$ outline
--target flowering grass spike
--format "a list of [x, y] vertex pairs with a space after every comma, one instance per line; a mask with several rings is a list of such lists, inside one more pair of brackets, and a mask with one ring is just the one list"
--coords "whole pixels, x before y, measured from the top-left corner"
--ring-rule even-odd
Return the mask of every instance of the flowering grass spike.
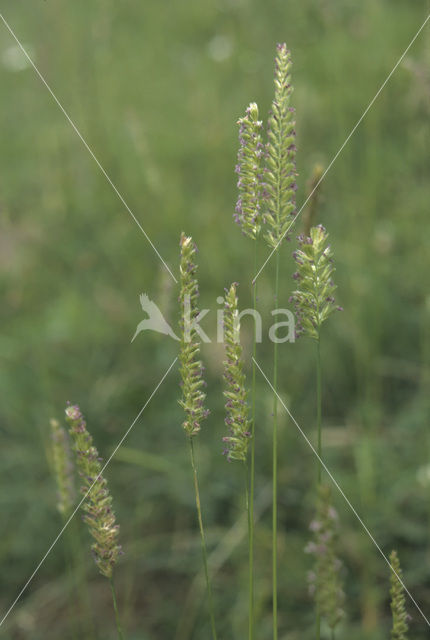
[[334, 638], [334, 629], [345, 615], [342, 608], [345, 596], [342, 587], [340, 576], [342, 564], [336, 555], [338, 515], [331, 504], [331, 496], [330, 487], [321, 484], [318, 488], [318, 497], [316, 518], [311, 523], [310, 528], [314, 535], [314, 540], [307, 545], [306, 552], [315, 555], [316, 561], [315, 570], [309, 573], [310, 592], [314, 596], [319, 614], [325, 618]]
[[118, 543], [119, 526], [115, 522], [115, 517], [112, 507], [112, 499], [107, 486], [107, 481], [101, 474], [101, 459], [93, 443], [92, 437], [87, 430], [84, 418], [78, 406], [74, 405], [68, 405], [65, 412], [67, 421], [70, 427], [70, 433], [72, 437], [77, 458], [77, 467], [83, 482], [81, 489], [82, 494], [88, 494], [83, 503], [83, 508], [85, 512], [84, 521], [88, 525], [90, 533], [95, 541], [91, 547], [96, 564], [101, 574], [110, 579], [112, 575], [112, 570], [122, 552], [121, 547]]
[[180, 295], [179, 299], [181, 310], [180, 326], [181, 330], [180, 351], [179, 357], [181, 365], [180, 370], [182, 381], [182, 398], [179, 402], [186, 414], [186, 418], [183, 424], [184, 429], [188, 436], [195, 436], [200, 430], [201, 421], [206, 418], [209, 412], [204, 407], [205, 393], [201, 390], [205, 385], [203, 378], [203, 364], [198, 358], [200, 350], [197, 333], [192, 321], [197, 319], [199, 312], [197, 306], [197, 301], [199, 293], [194, 260], [197, 249], [191, 237], [187, 237], [182, 232], [180, 242], [181, 251], [180, 270]]
[[261, 160], [264, 154], [264, 146], [262, 142], [261, 133], [263, 123], [258, 118], [258, 107], [256, 103], [251, 103], [246, 111], [246, 115], [238, 120], [239, 128], [239, 144], [238, 161], [235, 172], [239, 175], [237, 184], [239, 193], [234, 216], [235, 221], [240, 225], [244, 234], [255, 240], [259, 234], [261, 227], [261, 206], [260, 201], [262, 186], [262, 175]]
[[390, 563], [393, 570], [390, 575], [391, 589], [390, 587], [391, 605], [393, 624], [391, 634], [392, 640], [407, 640], [408, 624], [408, 615], [406, 611], [404, 589], [398, 578], [402, 578], [402, 572], [397, 552], [393, 550], [390, 555]]
[[299, 249], [293, 255], [298, 266], [297, 272], [292, 276], [298, 283], [298, 289], [294, 291], [290, 299], [294, 303], [297, 317], [297, 333], [306, 335], [319, 341], [321, 325], [335, 310], [341, 310], [341, 307], [336, 306], [333, 294], [336, 288], [331, 276], [335, 270], [330, 245], [327, 244], [328, 235], [322, 224], [310, 229], [310, 237], [299, 236]]
[[50, 419], [51, 435], [51, 449], [53, 469], [57, 485], [57, 493], [58, 497], [57, 506], [58, 510], [63, 516], [67, 516], [71, 512], [76, 496], [74, 472], [74, 466], [71, 457], [70, 441], [66, 429], [60, 425], [56, 419]]
[[275, 94], [268, 122], [268, 142], [266, 146], [265, 187], [266, 212], [264, 216], [268, 229], [265, 235], [265, 239], [272, 248], [276, 248], [286, 236], [295, 211], [296, 173], [295, 157], [296, 153], [295, 138], [295, 110], [290, 105], [290, 100], [293, 89], [291, 83], [291, 56], [285, 44], [278, 44], [275, 62]]
[[246, 461], [250, 434], [249, 410], [247, 403], [247, 392], [245, 384], [245, 376], [243, 372], [242, 349], [239, 338], [240, 328], [239, 324], [238, 303], [235, 283], [233, 283], [227, 293], [225, 301], [224, 321], [226, 352], [226, 360], [224, 364], [224, 378], [226, 385], [224, 393], [227, 400], [225, 407], [227, 414], [225, 422], [229, 429], [230, 435], [222, 439], [228, 445], [225, 451], [228, 460], [235, 460]]

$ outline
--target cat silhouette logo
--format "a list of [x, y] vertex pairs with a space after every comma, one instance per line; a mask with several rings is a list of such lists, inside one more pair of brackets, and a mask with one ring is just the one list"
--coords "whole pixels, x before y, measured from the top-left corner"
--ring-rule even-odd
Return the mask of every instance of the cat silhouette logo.
[[178, 341], [179, 339], [165, 319], [157, 305], [145, 294], [141, 294], [139, 297], [142, 309], [149, 317], [143, 320], [138, 324], [134, 335], [131, 341], [132, 343], [141, 331], [149, 330], [168, 335]]

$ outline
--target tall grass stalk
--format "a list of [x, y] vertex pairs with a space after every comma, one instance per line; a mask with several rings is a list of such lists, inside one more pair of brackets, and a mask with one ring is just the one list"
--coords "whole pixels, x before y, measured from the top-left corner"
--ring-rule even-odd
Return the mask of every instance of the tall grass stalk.
[[254, 620], [253, 607], [254, 603], [253, 590], [253, 521], [253, 508], [251, 508], [250, 485], [250, 469], [247, 460], [244, 464], [245, 478], [245, 505], [247, 516], [248, 551], [248, 638], [251, 639], [254, 634]]
[[[321, 487], [322, 477], [322, 429], [321, 425], [322, 403], [322, 371], [321, 362], [320, 339], [320, 332], [318, 329], [318, 336], [316, 342], [316, 379], [317, 401], [317, 449], [319, 460], [318, 458], [317, 477], [317, 487]], [[316, 610], [316, 639], [320, 640], [321, 634], [321, 617], [319, 604], [317, 601]], [[332, 636], [334, 639], [334, 629], [332, 632]]]
[[243, 463], [245, 478], [245, 501], [247, 514], [248, 534], [249, 574], [249, 620], [248, 629], [249, 637], [253, 636], [254, 631], [253, 616], [253, 512], [251, 506], [249, 486], [250, 481], [248, 460], [249, 454], [249, 441], [252, 436], [252, 425], [249, 417], [248, 394], [243, 366], [243, 354], [240, 339], [240, 320], [238, 308], [238, 301], [235, 282], [226, 293], [224, 313], [224, 336], [226, 355], [224, 363], [224, 378], [225, 386], [224, 395], [226, 399], [225, 407], [226, 411], [225, 423], [230, 434], [222, 439], [227, 445], [224, 453], [229, 461], [237, 460]]
[[194, 262], [197, 248], [191, 237], [182, 233], [180, 239], [180, 319], [179, 324], [181, 333], [179, 358], [181, 365], [180, 370], [181, 378], [182, 396], [179, 402], [185, 413], [185, 419], [182, 425], [189, 441], [191, 464], [192, 468], [197, 512], [206, 582], [211, 629], [213, 640], [217, 639], [211, 584], [208, 568], [206, 541], [204, 531], [197, 471], [195, 459], [193, 439], [200, 431], [202, 421], [208, 416], [209, 412], [204, 406], [205, 394], [202, 389], [205, 385], [203, 374], [204, 368], [202, 363], [199, 359], [200, 347], [200, 340], [192, 321], [199, 316], [197, 300], [199, 295], [198, 283], [196, 276], [197, 266]]
[[[278, 399], [277, 395], [278, 379], [278, 345], [275, 339], [273, 351], [273, 432], [272, 469], [272, 570], [272, 587], [273, 609], [273, 638], [276, 640], [278, 636], [277, 617], [277, 558], [278, 554], [277, 545], [277, 526], [278, 522], [277, 509], [277, 485], [278, 481], [277, 460], [278, 432]], [[275, 260], [275, 304], [278, 305], [279, 285], [279, 247], [276, 251]]]
[[[320, 345], [321, 327], [324, 321], [337, 309], [333, 295], [336, 288], [332, 278], [334, 270], [332, 254], [328, 240], [328, 235], [323, 226], [319, 225], [310, 229], [309, 236], [299, 235], [299, 249], [293, 254], [297, 264], [297, 272], [292, 276], [298, 283], [298, 289], [294, 291], [291, 300], [295, 305], [297, 320], [297, 333], [306, 335], [315, 341], [316, 349], [316, 393], [317, 451], [318, 455], [317, 478], [317, 501], [320, 519], [315, 522], [315, 531], [320, 532], [324, 519], [327, 525], [327, 536], [333, 538], [333, 528], [329, 525], [334, 518], [329, 517], [330, 509], [329, 496], [322, 493], [322, 387], [322, 374]], [[334, 549], [325, 564], [321, 558], [317, 559], [314, 588], [316, 603], [316, 639], [321, 640], [321, 614], [323, 613], [333, 621], [332, 634], [338, 621], [335, 610], [341, 597], [337, 592], [337, 584]], [[326, 598], [329, 585], [333, 589]], [[327, 577], [327, 588], [322, 584]], [[325, 500], [321, 504], [321, 495]], [[325, 576], [319, 574], [325, 571]]]
[[316, 342], [316, 381], [317, 403], [317, 450], [319, 458], [318, 465], [317, 484], [320, 485], [322, 480], [322, 428], [321, 424], [322, 408], [322, 372], [321, 359], [320, 340], [320, 336], [318, 333], [318, 338]]
[[208, 597], [208, 604], [210, 619], [211, 630], [213, 639], [216, 640], [217, 636], [216, 632], [214, 610], [211, 584], [208, 567], [207, 552], [206, 540], [204, 531], [201, 507], [199, 487], [197, 469], [195, 461], [193, 437], [188, 437], [189, 443], [191, 463], [193, 474], [193, 478], [197, 513], [200, 535], [203, 561], [205, 578]]
[[[264, 238], [275, 253], [275, 299], [278, 304], [279, 287], [280, 247], [287, 236], [295, 209], [296, 176], [295, 157], [296, 151], [294, 109], [290, 105], [292, 91], [291, 78], [291, 55], [285, 44], [278, 44], [275, 62], [275, 94], [268, 122], [268, 140], [265, 157], [264, 189], [265, 209], [264, 218], [267, 228]], [[273, 501], [272, 518], [272, 561], [273, 639], [278, 640], [277, 614], [277, 463], [278, 429], [277, 409], [278, 365], [278, 347], [275, 339], [273, 354], [273, 424], [272, 497]]]
[[[96, 637], [94, 624], [91, 607], [91, 602], [85, 572], [85, 565], [83, 561], [83, 553], [81, 537], [78, 529], [76, 520], [74, 518], [68, 525], [66, 531], [66, 544], [70, 575], [75, 593], [76, 600], [79, 605], [81, 614], [83, 614], [84, 619], [81, 625], [84, 631], [86, 639], [92, 640]], [[63, 526], [68, 520], [68, 516], [64, 515], [63, 520]]]
[[124, 640], [124, 637], [122, 629], [118, 610], [116, 594], [115, 590], [112, 575], [109, 579], [112, 597], [115, 616], [116, 626], [119, 640]]
[[[74, 561], [70, 533], [67, 529], [66, 540], [63, 546], [64, 550], [64, 558], [66, 566], [68, 583], [67, 588], [68, 595], [73, 597], [69, 603], [70, 613], [70, 618], [72, 622], [72, 637], [76, 640], [80, 637], [80, 633], [81, 629], [79, 623], [79, 601], [79, 591], [77, 588], [74, 569]], [[66, 524], [67, 520], [65, 516], [62, 517], [63, 528]]]
[[[239, 119], [239, 148], [236, 169], [238, 176], [237, 186], [239, 191], [234, 217], [235, 221], [240, 225], [243, 233], [254, 241], [254, 275], [257, 270], [257, 240], [261, 230], [262, 219], [261, 210], [261, 200], [263, 184], [262, 179], [263, 175], [261, 166], [264, 150], [261, 134], [263, 124], [259, 117], [258, 105], [252, 102], [247, 109], [244, 117]], [[252, 388], [251, 445], [251, 457], [250, 470], [246, 461], [246, 500], [248, 519], [249, 575], [249, 613], [248, 636], [249, 640], [254, 640], [254, 496], [255, 474], [255, 398], [256, 370], [255, 360], [256, 354], [256, 329], [254, 325], [253, 343]], [[256, 312], [256, 283], [253, 281], [253, 308]]]
[[[247, 480], [247, 491], [249, 482], [249, 499], [247, 500], [248, 520], [249, 563], [249, 621], [248, 634], [249, 640], [254, 640], [254, 628], [255, 620], [254, 607], [255, 597], [254, 574], [254, 526], [255, 528], [254, 515], [255, 485], [255, 447], [256, 431], [255, 427], [256, 415], [256, 332], [256, 327], [254, 323], [253, 332], [253, 340], [252, 353], [253, 357], [252, 368], [251, 409], [251, 439], [250, 468], [249, 481]], [[255, 281], [253, 284], [253, 308], [255, 316], [257, 304], [257, 285]], [[254, 243], [254, 275], [257, 271], [257, 238]]]
[[[303, 233], [304, 237], [310, 237], [311, 228], [315, 225], [320, 197], [320, 189], [319, 182], [323, 173], [323, 166], [316, 164], [307, 185], [308, 199], [309, 203], [303, 214]], [[322, 429], [321, 425], [322, 403], [322, 374], [320, 344], [320, 331], [319, 328], [316, 343], [316, 406], [317, 438], [317, 452], [319, 458], [317, 468], [317, 487], [320, 487], [322, 480]], [[319, 604], [317, 602], [316, 621], [316, 639], [320, 639], [321, 628]], [[318, 314], [318, 299], [316, 302]], [[331, 636], [334, 638], [334, 629]]]

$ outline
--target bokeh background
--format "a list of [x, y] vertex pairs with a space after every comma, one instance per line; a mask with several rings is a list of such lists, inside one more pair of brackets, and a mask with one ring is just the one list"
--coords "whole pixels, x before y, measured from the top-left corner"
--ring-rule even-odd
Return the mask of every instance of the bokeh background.
[[[236, 0], [134, 1], [36, 0], [32, 3], [1, 0], [1, 10], [175, 275], [178, 271], [178, 239], [182, 229], [198, 243], [202, 306], [213, 309], [202, 325], [214, 337], [216, 298], [231, 281], [239, 281], [242, 307], [251, 304], [252, 245], [233, 223], [237, 119], [254, 99], [266, 119], [272, 95], [273, 59], [276, 42], [286, 41], [293, 54], [300, 204], [315, 163], [327, 165], [429, 12], [428, 0], [302, 0], [298, 2]], [[0, 602], [3, 615], [61, 528], [48, 458], [50, 416], [61, 419], [67, 399], [80, 404], [102, 455], [108, 457], [178, 352], [174, 340], [147, 332], [129, 343], [142, 314], [137, 296], [146, 291], [174, 324], [177, 319], [177, 287], [6, 29], [0, 23], [1, 139], [0, 194], [1, 384], [0, 423]], [[327, 463], [385, 552], [398, 548], [407, 585], [428, 616], [430, 596], [430, 400], [429, 185], [430, 27], [421, 34], [323, 182], [319, 220], [329, 228], [337, 265], [338, 300], [345, 310], [326, 325], [323, 338], [325, 456]], [[200, 640], [209, 638], [192, 483], [178, 397], [178, 370], [173, 371], [161, 387], [107, 469], [125, 553], [115, 574], [128, 639], [141, 640]], [[246, 527], [242, 468], [223, 459], [222, 346], [214, 342], [204, 347], [210, 415], [198, 440], [198, 457], [220, 639], [245, 638], [247, 621]], [[305, 579], [312, 561], [304, 552], [313, 511], [316, 459], [286, 413], [280, 415], [279, 543], [280, 639], [312, 639], [314, 614]], [[389, 637], [388, 567], [340, 496], [333, 494], [341, 525], [339, 552], [345, 564], [346, 618], [338, 637], [377, 640]], [[72, 601], [60, 539], [0, 630], [1, 637], [13, 639], [91, 638], [80, 629], [87, 614]], [[259, 640], [271, 638], [271, 466], [270, 389], [258, 378], [256, 584]], [[314, 439], [314, 345], [304, 339], [280, 348], [280, 392], [301, 426]], [[109, 590], [87, 553], [88, 537], [78, 515], [74, 531], [85, 548], [86, 600], [100, 639], [115, 638]], [[260, 308], [267, 322], [257, 359], [271, 373], [271, 346], [267, 338], [269, 311], [273, 306], [273, 260], [258, 278]], [[299, 220], [291, 243], [282, 247], [281, 305], [286, 305], [293, 286], [291, 256]], [[409, 601], [413, 639], [429, 637], [426, 624]], [[244, 321], [242, 336], [249, 368], [251, 325]], [[269, 249], [260, 243], [259, 261], [265, 260]]]

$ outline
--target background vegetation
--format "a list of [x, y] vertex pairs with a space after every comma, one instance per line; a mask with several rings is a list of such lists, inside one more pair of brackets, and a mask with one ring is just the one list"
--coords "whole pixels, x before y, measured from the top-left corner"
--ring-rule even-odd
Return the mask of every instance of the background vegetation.
[[[266, 118], [272, 94], [274, 43], [286, 40], [293, 54], [298, 143], [299, 205], [314, 162], [329, 162], [429, 12], [428, 0], [301, 1], [197, 0], [174, 2], [123, 0], [2, 2], [0, 8], [172, 270], [177, 273], [179, 233], [191, 233], [200, 248], [201, 305], [216, 308], [215, 298], [233, 280], [239, 281], [242, 307], [251, 301], [252, 247], [231, 221], [235, 198], [236, 120], [254, 98]], [[177, 290], [151, 248], [32, 69], [24, 64], [8, 31], [0, 24], [1, 137], [0, 202], [1, 371], [0, 445], [0, 605], [5, 612], [58, 532], [61, 523], [55, 508], [55, 490], [46, 459], [49, 417], [61, 417], [66, 400], [80, 402], [101, 454], [107, 458], [173, 359], [178, 345], [168, 338], [145, 332], [129, 344], [141, 314], [138, 295], [145, 290], [175, 323]], [[430, 318], [428, 223], [430, 36], [427, 26], [324, 181], [320, 220], [329, 228], [337, 265], [338, 299], [344, 308], [323, 330], [326, 461], [386, 553], [398, 548], [406, 584], [428, 615], [430, 596], [430, 438], [429, 434]], [[209, 637], [194, 501], [175, 370], [160, 389], [107, 470], [125, 553], [116, 574], [120, 602], [130, 639], [143, 640], [198, 640]], [[204, 347], [211, 414], [198, 440], [202, 490], [221, 639], [244, 638], [247, 612], [246, 533], [241, 469], [222, 458], [223, 402], [219, 383], [223, 348], [215, 343]], [[307, 593], [306, 575], [311, 559], [303, 553], [313, 508], [316, 460], [286, 414], [280, 414], [280, 637], [286, 640], [313, 638], [313, 607]], [[345, 562], [347, 618], [340, 635], [353, 639], [381, 640], [389, 635], [388, 568], [339, 495], [333, 495], [341, 518], [341, 555]], [[0, 632], [7, 639], [73, 638], [61, 542], [53, 550]], [[270, 565], [270, 390], [259, 376], [256, 532], [258, 638], [271, 638]], [[314, 435], [314, 354], [312, 345], [302, 340], [279, 348], [282, 396], [307, 434]], [[88, 558], [89, 598], [101, 639], [115, 637], [108, 588]], [[259, 278], [259, 305], [267, 314], [273, 305], [273, 263], [269, 263]], [[290, 246], [284, 245], [280, 304], [286, 304], [292, 288]], [[427, 638], [427, 626], [409, 603], [413, 639]], [[271, 349], [266, 335], [257, 358], [270, 371]], [[243, 339], [249, 351], [251, 326], [244, 322]], [[215, 335], [214, 310], [203, 327]], [[261, 244], [260, 261], [268, 254]]]

